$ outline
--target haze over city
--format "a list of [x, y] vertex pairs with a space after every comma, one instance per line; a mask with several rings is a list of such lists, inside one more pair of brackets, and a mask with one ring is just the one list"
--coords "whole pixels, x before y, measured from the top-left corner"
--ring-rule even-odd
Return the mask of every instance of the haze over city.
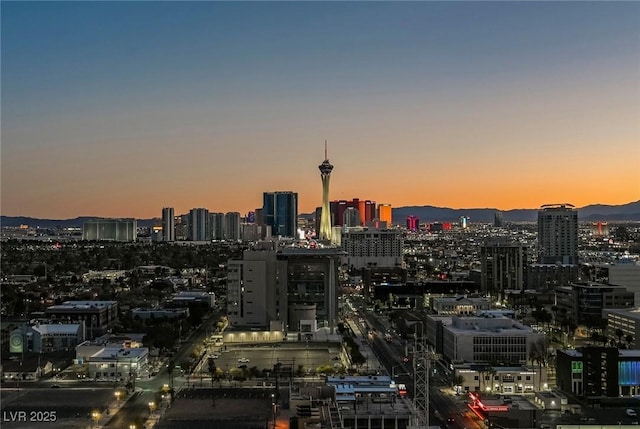
[[567, 202], [579, 207], [593, 203], [622, 204], [640, 199], [640, 3], [632, 2], [159, 2], [1, 2], [2, 75], [2, 215], [59, 218], [91, 215], [140, 218], [158, 216], [162, 207], [173, 206], [179, 214], [196, 207], [244, 213], [262, 205], [263, 191], [290, 190], [298, 193], [300, 213], [309, 213], [321, 204], [322, 192], [318, 168], [324, 157], [325, 139], [333, 166], [330, 199], [363, 198], [396, 206], [421, 205], [460, 207], [534, 208], [546, 203]]

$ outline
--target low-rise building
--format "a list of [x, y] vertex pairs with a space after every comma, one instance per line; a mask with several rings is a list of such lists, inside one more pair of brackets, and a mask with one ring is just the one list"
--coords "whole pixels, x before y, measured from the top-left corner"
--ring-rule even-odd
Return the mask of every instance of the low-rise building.
[[[545, 334], [534, 332], [531, 327], [525, 325], [509, 317], [498, 315], [486, 314], [482, 316], [454, 316], [450, 317], [436, 316], [427, 316], [425, 330], [428, 342], [436, 346], [436, 352], [441, 353], [448, 360], [453, 362], [484, 363], [490, 363], [502, 365], [525, 365], [533, 348], [545, 343]], [[441, 350], [437, 349], [441, 343]]]
[[474, 315], [481, 310], [489, 310], [491, 307], [491, 303], [487, 298], [479, 296], [452, 296], [432, 297], [430, 300], [430, 307], [437, 315]]
[[174, 319], [181, 318], [189, 316], [189, 309], [184, 307], [180, 307], [178, 308], [136, 308], [131, 310], [132, 318], [137, 319], [141, 319], [145, 320], [152, 319]]
[[117, 321], [118, 311], [118, 306], [117, 301], [67, 301], [62, 304], [50, 306], [44, 310], [47, 317], [54, 321], [62, 321], [66, 323], [73, 322], [84, 323], [85, 327], [86, 336], [90, 338], [106, 333], [108, 329], [112, 328]]
[[180, 291], [172, 296], [169, 300], [171, 304], [179, 307], [192, 305], [193, 304], [198, 304], [205, 305], [209, 307], [215, 307], [215, 296], [212, 292], [198, 291]]
[[105, 347], [100, 350], [89, 357], [87, 363], [89, 377], [94, 379], [127, 380], [131, 380], [143, 376], [148, 376], [149, 371], [148, 364], [148, 358], [149, 352], [148, 348], [127, 348]]

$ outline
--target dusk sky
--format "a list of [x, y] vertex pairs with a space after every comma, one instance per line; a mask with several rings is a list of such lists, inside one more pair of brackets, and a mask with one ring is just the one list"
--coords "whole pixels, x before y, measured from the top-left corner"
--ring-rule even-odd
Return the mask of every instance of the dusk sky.
[[327, 139], [332, 170], [330, 199], [369, 199], [395, 206], [426, 205], [453, 207], [536, 208], [543, 204], [567, 202], [580, 207], [593, 203], [622, 204], [640, 199], [640, 2], [24, 2], [1, 2], [1, 215], [60, 219], [85, 216], [157, 218], [165, 206], [175, 207], [177, 215], [199, 206], [217, 212], [238, 211], [243, 214], [262, 205], [262, 192], [291, 190], [299, 193], [299, 212], [308, 214], [321, 204], [322, 192], [319, 170]]

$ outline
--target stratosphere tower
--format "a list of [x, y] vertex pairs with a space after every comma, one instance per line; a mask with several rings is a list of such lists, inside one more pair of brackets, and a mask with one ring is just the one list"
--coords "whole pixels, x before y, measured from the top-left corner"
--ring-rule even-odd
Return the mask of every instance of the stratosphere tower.
[[318, 167], [321, 173], [323, 192], [322, 208], [321, 213], [319, 239], [322, 241], [331, 241], [332, 229], [330, 216], [329, 195], [329, 186], [331, 173], [333, 169], [333, 165], [329, 162], [327, 154], [327, 143], [325, 140], [325, 159]]

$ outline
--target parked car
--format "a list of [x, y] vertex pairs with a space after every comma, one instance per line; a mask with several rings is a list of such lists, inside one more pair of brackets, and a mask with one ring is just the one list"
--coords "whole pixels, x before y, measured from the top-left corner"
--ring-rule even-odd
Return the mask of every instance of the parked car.
[[626, 412], [627, 416], [632, 417], [637, 417], [637, 414], [635, 410], [633, 409], [627, 409]]
[[245, 357], [243, 357], [238, 359], [238, 363], [249, 363], [250, 361], [251, 360]]

